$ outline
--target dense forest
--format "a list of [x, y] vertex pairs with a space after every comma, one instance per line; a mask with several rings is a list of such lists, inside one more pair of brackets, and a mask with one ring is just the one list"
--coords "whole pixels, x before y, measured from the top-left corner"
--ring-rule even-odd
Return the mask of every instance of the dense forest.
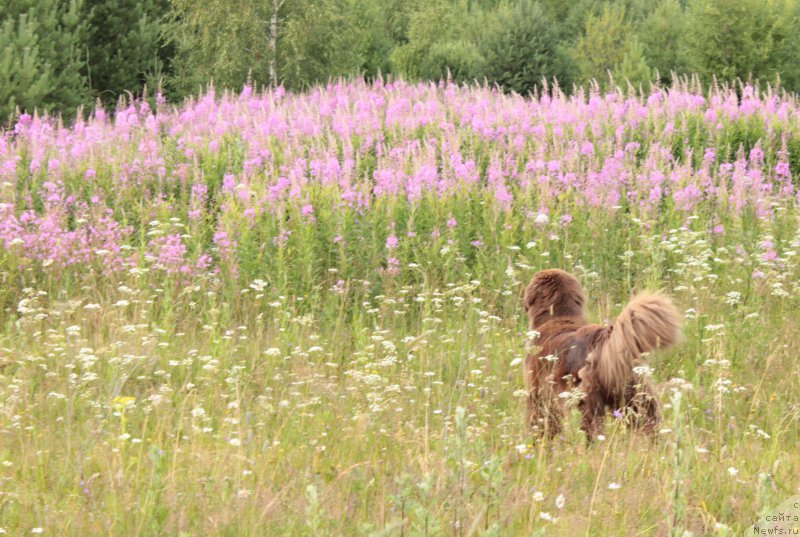
[[409, 80], [451, 78], [457, 82], [484, 81], [522, 94], [556, 83], [565, 91], [595, 81], [602, 86], [612, 83], [647, 89], [652, 83], [669, 84], [673, 75], [696, 75], [705, 83], [753, 79], [794, 92], [800, 91], [800, 0], [373, 0], [5, 0], [0, 6], [0, 123], [23, 111], [57, 111], [70, 119], [79, 107], [90, 108], [99, 102], [110, 108], [122, 96], [160, 93], [175, 102], [212, 83], [218, 88], [240, 88], [248, 79], [258, 86], [273, 84], [295, 90], [339, 76], [399, 76]]

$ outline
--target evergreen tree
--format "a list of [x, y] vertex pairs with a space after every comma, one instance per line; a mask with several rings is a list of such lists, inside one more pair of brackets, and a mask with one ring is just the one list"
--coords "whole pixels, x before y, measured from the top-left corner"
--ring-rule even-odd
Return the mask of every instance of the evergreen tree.
[[80, 0], [13, 0], [0, 3], [0, 50], [2, 54], [0, 61], [0, 123], [7, 122], [17, 110], [32, 112], [35, 108], [41, 111], [57, 110], [70, 120], [77, 107], [84, 103], [88, 96], [81, 70], [82, 65], [81, 52], [87, 26], [82, 17], [82, 4]]
[[51, 71], [43, 69], [43, 61], [39, 56], [36, 18], [24, 13], [15, 18], [6, 18], [0, 27], [0, 99], [0, 126], [10, 121], [16, 109], [30, 110], [41, 105], [53, 86]]
[[640, 88], [647, 92], [654, 77], [653, 72], [646, 61], [643, 48], [635, 37], [630, 42], [620, 64], [615, 69], [614, 74], [617, 84], [622, 85], [626, 83], [630, 84], [636, 89]]
[[86, 44], [86, 56], [85, 74], [91, 90], [107, 104], [113, 104], [126, 90], [138, 95], [149, 77], [156, 85], [158, 75], [163, 72], [167, 58], [160, 39], [160, 24], [167, 7], [167, 0], [85, 0], [85, 11], [88, 15], [89, 29]]
[[523, 94], [530, 93], [546, 79], [562, 81], [569, 77], [558, 51], [558, 37], [553, 22], [539, 3], [532, 0], [520, 0], [510, 6], [503, 6], [497, 13], [486, 38], [484, 44], [488, 78], [507, 90]]

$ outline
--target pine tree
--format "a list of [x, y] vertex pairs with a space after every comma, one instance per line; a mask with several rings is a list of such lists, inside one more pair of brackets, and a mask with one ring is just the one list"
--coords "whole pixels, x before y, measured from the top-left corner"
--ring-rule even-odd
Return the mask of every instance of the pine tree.
[[30, 110], [43, 104], [44, 99], [53, 86], [50, 70], [43, 69], [43, 63], [40, 57], [38, 48], [37, 21], [35, 17], [31, 18], [27, 12], [15, 18], [7, 17], [0, 27], [0, 95], [0, 126], [10, 121], [16, 109]]
[[502, 8], [496, 14], [484, 43], [487, 69], [486, 74], [490, 80], [496, 82], [506, 90], [524, 94], [531, 92], [547, 79], [551, 80], [555, 79], [563, 83], [568, 76], [558, 51], [558, 36], [552, 20], [547, 16], [539, 3], [531, 0], [520, 0], [511, 6]]
[[0, 122], [6, 122], [18, 111], [57, 111], [70, 120], [77, 107], [87, 102], [88, 94], [82, 74], [81, 45], [85, 37], [87, 26], [81, 15], [82, 4], [80, 0], [16, 0], [0, 3], [0, 49], [3, 53], [0, 62]]
[[636, 89], [648, 90], [653, 79], [654, 75], [645, 58], [644, 52], [643, 48], [635, 37], [630, 43], [621, 62], [614, 71], [615, 80], [618, 85], [629, 83]]
[[167, 60], [165, 50], [161, 45], [160, 34], [161, 19], [166, 12], [167, 0], [85, 0], [84, 12], [88, 15], [89, 29], [86, 41], [86, 63], [84, 71], [91, 90], [107, 104], [113, 104], [126, 90], [138, 95], [149, 78], [156, 78], [164, 69], [164, 65]]

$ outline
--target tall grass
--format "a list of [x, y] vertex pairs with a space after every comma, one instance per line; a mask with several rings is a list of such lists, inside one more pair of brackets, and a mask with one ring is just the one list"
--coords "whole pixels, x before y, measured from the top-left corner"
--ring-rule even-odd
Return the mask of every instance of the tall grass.
[[[758, 514], [798, 491], [798, 322], [800, 225], [796, 186], [800, 109], [795, 101], [751, 88], [700, 95], [681, 85], [649, 95], [505, 96], [488, 88], [404, 84], [332, 84], [298, 95], [273, 92], [202, 96], [181, 106], [150, 110], [143, 102], [66, 128], [49, 118], [27, 117], [0, 138], [0, 301], [0, 528], [9, 534], [220, 535], [729, 535], [752, 524]], [[664, 407], [663, 428], [654, 444], [611, 419], [603, 441], [587, 446], [574, 413], [562, 437], [546, 443], [530, 436], [524, 425], [522, 369], [527, 329], [519, 303], [521, 288], [536, 270], [555, 266], [573, 271], [585, 284], [594, 321], [613, 320], [631, 293], [644, 288], [666, 288], [686, 313], [685, 344], [649, 358]]]

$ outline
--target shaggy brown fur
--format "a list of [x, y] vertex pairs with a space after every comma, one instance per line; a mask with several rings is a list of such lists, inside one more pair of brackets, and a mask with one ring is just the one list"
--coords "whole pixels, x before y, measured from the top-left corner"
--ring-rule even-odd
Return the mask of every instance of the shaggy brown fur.
[[636, 366], [643, 365], [641, 354], [677, 343], [681, 337], [681, 315], [667, 297], [659, 293], [642, 293], [633, 298], [622, 311], [614, 325], [604, 326], [588, 323], [584, 310], [586, 299], [580, 282], [567, 272], [551, 268], [537, 273], [526, 289], [523, 304], [530, 320], [530, 328], [539, 334], [532, 343], [538, 347], [538, 352], [526, 357], [525, 374], [528, 391], [528, 419], [532, 428], [551, 436], [560, 433], [564, 406], [574, 393], [582, 416], [582, 428], [591, 440], [601, 432], [607, 408], [624, 410], [631, 425], [654, 433], [660, 419], [658, 402], [647, 379], [633, 372]]

